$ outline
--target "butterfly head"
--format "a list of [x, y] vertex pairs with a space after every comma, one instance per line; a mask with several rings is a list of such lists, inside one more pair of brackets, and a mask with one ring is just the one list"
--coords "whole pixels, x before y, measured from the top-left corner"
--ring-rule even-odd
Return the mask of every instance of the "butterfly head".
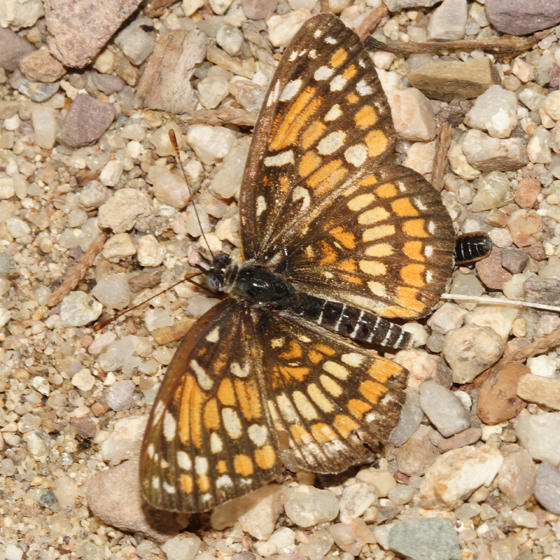
[[224, 286], [226, 282], [226, 271], [231, 263], [231, 257], [224, 253], [219, 253], [214, 256], [208, 271], [208, 281], [211, 288], [217, 292], [220, 293], [224, 291]]

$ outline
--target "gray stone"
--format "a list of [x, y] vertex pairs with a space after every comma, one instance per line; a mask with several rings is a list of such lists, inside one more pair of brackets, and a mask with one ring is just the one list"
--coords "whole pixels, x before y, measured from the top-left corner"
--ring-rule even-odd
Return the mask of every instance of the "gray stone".
[[543, 462], [536, 468], [536, 480], [534, 493], [537, 500], [546, 510], [555, 514], [560, 515], [560, 471], [552, 464], [548, 462]]
[[400, 520], [394, 523], [389, 532], [389, 548], [393, 551], [415, 560], [461, 560], [461, 553], [459, 541], [456, 529], [449, 519], [425, 518], [417, 520]]

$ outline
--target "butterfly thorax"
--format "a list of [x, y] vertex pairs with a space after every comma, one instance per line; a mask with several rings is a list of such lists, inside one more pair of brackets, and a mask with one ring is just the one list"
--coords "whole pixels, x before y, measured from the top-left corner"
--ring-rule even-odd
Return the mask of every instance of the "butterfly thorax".
[[213, 266], [209, 274], [209, 284], [220, 293], [227, 294], [238, 300], [255, 306], [282, 309], [291, 305], [295, 290], [282, 276], [269, 270], [266, 266], [252, 262], [246, 262], [242, 263], [232, 262], [229, 256], [221, 254], [214, 259]]

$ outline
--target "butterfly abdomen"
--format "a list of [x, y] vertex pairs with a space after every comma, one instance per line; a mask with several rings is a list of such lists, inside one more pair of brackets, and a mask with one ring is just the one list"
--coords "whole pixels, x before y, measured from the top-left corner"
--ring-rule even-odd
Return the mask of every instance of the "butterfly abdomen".
[[298, 293], [293, 298], [293, 303], [290, 307], [290, 311], [303, 318], [313, 322], [328, 330], [361, 343], [374, 344], [385, 348], [396, 349], [407, 347], [410, 341], [410, 334], [402, 329], [397, 325], [380, 316], [346, 304], [330, 301], [304, 293]]

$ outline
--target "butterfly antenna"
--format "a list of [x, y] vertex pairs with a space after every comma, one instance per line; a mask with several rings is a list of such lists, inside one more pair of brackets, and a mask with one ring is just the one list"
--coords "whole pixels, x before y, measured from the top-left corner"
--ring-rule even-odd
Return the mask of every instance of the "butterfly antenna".
[[196, 272], [189, 274], [184, 278], [174, 283], [170, 286], [160, 291], [141, 302], [133, 306], [123, 310], [109, 317], [100, 318], [93, 326], [94, 331], [98, 332], [108, 324], [133, 310], [143, 306], [150, 301], [155, 298], [172, 289], [176, 286], [186, 281], [199, 287], [200, 288], [207, 289], [205, 286], [194, 281], [193, 278], [202, 274], [204, 272]]
[[189, 193], [189, 200], [192, 205], [200, 230], [205, 243], [208, 250], [213, 260], [214, 256], [204, 232], [197, 207], [194, 200], [194, 194], [191, 188], [183, 165], [181, 159], [176, 136], [174, 130], [170, 129], [169, 133], [169, 137], [175, 151], [177, 163], [184, 177]]

